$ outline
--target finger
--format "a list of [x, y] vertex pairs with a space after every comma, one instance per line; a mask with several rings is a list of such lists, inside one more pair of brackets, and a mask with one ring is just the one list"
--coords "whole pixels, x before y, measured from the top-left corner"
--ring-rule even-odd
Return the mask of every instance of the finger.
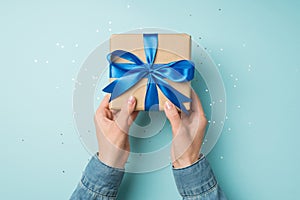
[[173, 134], [177, 134], [176, 133], [181, 121], [181, 119], [176, 107], [171, 102], [167, 101], [166, 100], [164, 107], [164, 109], [165, 113], [171, 124], [173, 132]]
[[136, 104], [136, 100], [134, 96], [130, 96], [128, 100], [124, 102], [124, 103], [117, 117], [115, 122], [116, 122], [119, 127], [123, 132], [127, 133], [130, 125], [129, 122], [128, 122], [131, 116], [135, 109]]
[[109, 108], [109, 101], [110, 95], [109, 94], [105, 95], [105, 96], [101, 102], [99, 106], [100, 109], [104, 110], [105, 108]]
[[109, 101], [110, 95], [105, 95], [105, 96], [101, 102], [98, 108], [97, 109], [95, 114], [98, 116], [104, 116], [106, 118], [112, 119], [110, 118], [112, 118], [112, 114], [109, 109]]
[[204, 115], [204, 112], [201, 102], [199, 98], [193, 89], [192, 90], [191, 96], [192, 100], [191, 107], [192, 111], [197, 113], [201, 115]]

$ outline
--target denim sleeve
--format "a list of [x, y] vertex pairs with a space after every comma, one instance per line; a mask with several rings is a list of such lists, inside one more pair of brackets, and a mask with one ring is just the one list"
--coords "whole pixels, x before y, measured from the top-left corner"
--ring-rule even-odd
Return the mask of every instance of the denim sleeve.
[[183, 199], [184, 200], [226, 200], [225, 195], [218, 184], [216, 179], [210, 166], [206, 158], [203, 155], [198, 161], [191, 165], [187, 167], [178, 169], [173, 169], [173, 173], [178, 190]]
[[73, 200], [115, 200], [117, 195], [118, 189], [124, 175], [124, 170], [115, 168], [108, 166], [100, 161], [96, 155], [94, 155], [89, 162], [84, 171], [81, 180], [77, 186], [70, 199]]

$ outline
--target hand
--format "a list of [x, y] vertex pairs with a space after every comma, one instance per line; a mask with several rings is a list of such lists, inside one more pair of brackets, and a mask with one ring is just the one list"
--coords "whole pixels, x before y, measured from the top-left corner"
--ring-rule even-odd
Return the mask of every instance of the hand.
[[101, 161], [106, 164], [112, 167], [119, 168], [123, 168], [128, 158], [130, 151], [130, 149], [128, 133], [130, 126], [135, 119], [139, 111], [134, 111], [136, 105], [136, 101], [135, 97], [131, 96], [128, 100], [124, 102], [123, 106], [120, 111], [110, 110], [109, 107], [109, 95], [106, 95], [102, 101], [100, 105], [95, 114], [94, 119], [96, 129], [96, 133], [98, 142], [98, 148], [99, 152], [98, 156]]
[[183, 168], [189, 166], [195, 162], [199, 159], [200, 151], [207, 123], [207, 122], [200, 100], [194, 90], [192, 90], [191, 98], [192, 98], [190, 115], [187, 115], [184, 113], [179, 114], [177, 108], [173, 104], [168, 101], [165, 103], [164, 108], [165, 113], [171, 124], [172, 128], [172, 134], [173, 136], [171, 152], [172, 163], [174, 168]]

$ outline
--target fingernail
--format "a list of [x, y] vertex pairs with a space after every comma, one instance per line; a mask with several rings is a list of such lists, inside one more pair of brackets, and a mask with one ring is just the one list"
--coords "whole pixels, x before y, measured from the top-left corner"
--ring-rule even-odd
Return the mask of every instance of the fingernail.
[[166, 104], [165, 102], [167, 109], [171, 109], [172, 105], [171, 106], [170, 102], [166, 101]]
[[132, 96], [130, 96], [128, 100], [129, 105], [130, 104], [133, 104], [135, 100], [136, 99]]

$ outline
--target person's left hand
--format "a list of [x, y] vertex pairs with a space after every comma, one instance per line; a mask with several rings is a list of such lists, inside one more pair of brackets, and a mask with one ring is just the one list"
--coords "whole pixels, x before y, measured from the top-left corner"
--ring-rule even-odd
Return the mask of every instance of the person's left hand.
[[139, 111], [135, 111], [136, 101], [135, 97], [131, 96], [123, 105], [120, 111], [110, 110], [109, 107], [109, 95], [106, 95], [102, 101], [100, 105], [95, 114], [94, 119], [95, 124], [98, 143], [98, 148], [99, 152], [98, 156], [101, 161], [109, 166], [117, 168], [123, 168], [128, 158], [130, 151], [130, 149], [128, 133], [130, 126], [136, 117]]

